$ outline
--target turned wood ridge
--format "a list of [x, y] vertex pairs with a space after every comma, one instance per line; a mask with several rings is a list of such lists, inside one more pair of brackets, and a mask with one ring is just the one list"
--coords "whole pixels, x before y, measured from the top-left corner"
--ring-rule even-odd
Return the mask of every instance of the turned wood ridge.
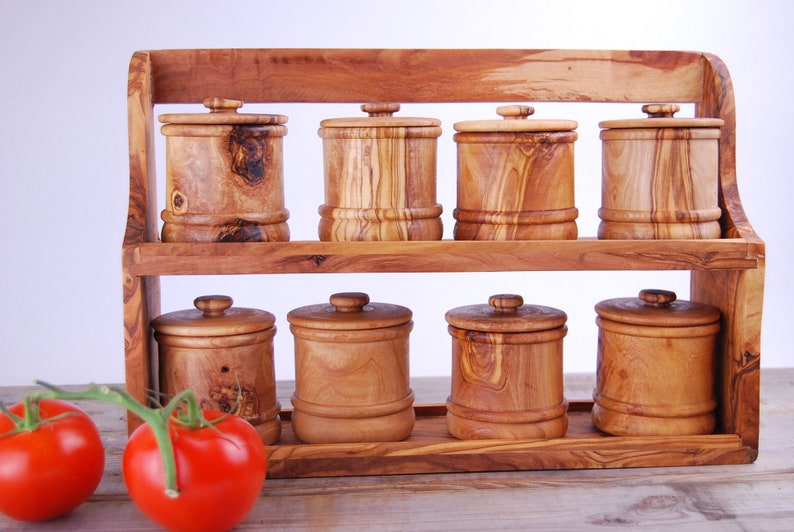
[[[160, 313], [159, 276], [177, 274], [590, 270], [691, 270], [691, 299], [717, 307], [723, 312], [717, 352], [717, 428], [714, 434], [696, 437], [632, 438], [602, 436], [576, 420], [576, 412], [588, 416], [591, 403], [573, 404], [571, 426], [565, 438], [522, 442], [487, 441], [471, 442], [443, 439], [444, 431], [418, 429], [408, 441], [377, 445], [359, 444], [331, 452], [322, 445], [276, 445], [269, 447], [272, 476], [509, 469], [613, 467], [752, 462], [758, 454], [760, 341], [764, 272], [764, 244], [748, 222], [738, 194], [735, 158], [735, 106], [731, 80], [724, 62], [710, 54], [687, 52], [576, 51], [564, 50], [430, 50], [208, 49], [135, 52], [130, 63], [128, 90], [130, 198], [123, 253], [126, 384], [132, 395], [142, 400], [156, 378], [150, 320]], [[695, 103], [696, 117], [722, 118], [719, 158], [720, 239], [697, 240], [601, 240], [582, 238], [563, 241], [482, 242], [468, 241], [372, 242], [163, 243], [159, 240], [154, 147], [155, 136], [154, 105], [170, 103], [201, 103], [206, 97], [221, 95], [248, 103], [311, 102], [439, 102], [486, 102], [501, 103], [558, 101]], [[444, 406], [417, 406], [417, 417], [437, 415], [443, 425]]]

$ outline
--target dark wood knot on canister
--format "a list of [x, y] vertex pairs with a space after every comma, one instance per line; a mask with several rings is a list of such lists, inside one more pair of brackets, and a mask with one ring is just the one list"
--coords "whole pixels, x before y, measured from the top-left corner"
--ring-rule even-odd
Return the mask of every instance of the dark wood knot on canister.
[[152, 322], [159, 348], [159, 368], [161, 393], [169, 398], [187, 389], [193, 389], [202, 408], [236, 414], [252, 424], [265, 444], [271, 444], [278, 440], [281, 432], [280, 405], [276, 397], [273, 340], [276, 331], [274, 315], [264, 310], [234, 307], [232, 298], [224, 295], [203, 295], [194, 299], [194, 309], [182, 310], [158, 316]]

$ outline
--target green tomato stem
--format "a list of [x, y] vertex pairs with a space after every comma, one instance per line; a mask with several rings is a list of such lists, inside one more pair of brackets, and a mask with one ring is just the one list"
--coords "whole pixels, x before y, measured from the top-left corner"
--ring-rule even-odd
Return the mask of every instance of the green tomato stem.
[[[96, 400], [121, 406], [141, 418], [151, 429], [159, 448], [163, 463], [165, 486], [165, 492], [167, 496], [174, 498], [179, 497], [179, 489], [177, 483], [177, 477], [175, 453], [169, 427], [169, 421], [173, 412], [178, 408], [179, 404], [185, 402], [188, 406], [188, 414], [197, 416], [191, 419], [200, 426], [202, 422], [202, 414], [193, 390], [186, 390], [175, 396], [164, 408], [150, 408], [142, 404], [122, 389], [118, 387], [91, 385], [86, 390], [73, 392], [67, 391], [40, 381], [36, 383], [46, 387], [47, 391], [30, 392], [25, 398], [25, 404], [37, 404], [40, 399], [89, 400]], [[29, 412], [26, 406], [26, 419]]]
[[76, 415], [76, 412], [67, 412], [51, 417], [41, 419], [38, 399], [25, 399], [21, 403], [23, 412], [21, 416], [14, 414], [0, 401], [0, 411], [10, 419], [14, 426], [13, 430], [0, 434], [0, 438], [24, 432], [36, 431], [40, 426], [55, 421], [71, 415]]
[[[10, 420], [14, 423], [15, 429], [7, 433], [2, 434], [4, 435], [20, 432], [25, 429], [25, 418], [17, 415], [13, 413], [0, 401], [0, 412], [8, 416]], [[23, 405], [23, 409], [27, 409], [28, 407], [27, 401]]]
[[22, 422], [24, 426], [32, 428], [36, 426], [39, 418], [39, 405], [38, 401], [33, 402], [23, 401], [23, 420]]

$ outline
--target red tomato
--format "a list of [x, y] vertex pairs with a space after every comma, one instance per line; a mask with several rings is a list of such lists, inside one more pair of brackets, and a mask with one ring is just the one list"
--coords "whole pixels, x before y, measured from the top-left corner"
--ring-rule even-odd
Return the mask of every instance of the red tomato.
[[[163, 462], [150, 425], [142, 425], [130, 436], [123, 455], [123, 475], [131, 498], [142, 512], [153, 521], [170, 530], [195, 532], [229, 530], [241, 522], [248, 514], [259, 496], [266, 477], [267, 461], [265, 448], [255, 429], [239, 416], [229, 415], [211, 427], [190, 429], [171, 422], [170, 427], [176, 461], [179, 496], [174, 498], [165, 494]], [[206, 420], [213, 420], [225, 414], [204, 410]]]
[[[75, 413], [55, 420], [43, 423], [33, 430], [25, 430], [8, 435], [16, 426], [8, 415], [0, 413], [0, 511], [13, 518], [28, 521], [43, 521], [62, 515], [76, 508], [91, 496], [102, 478], [104, 467], [104, 448], [95, 424], [82, 410], [71, 404], [57, 400], [41, 400], [39, 404], [39, 415], [41, 419], [48, 419], [68, 412]], [[8, 408], [14, 415], [23, 416], [23, 403], [18, 403]]]

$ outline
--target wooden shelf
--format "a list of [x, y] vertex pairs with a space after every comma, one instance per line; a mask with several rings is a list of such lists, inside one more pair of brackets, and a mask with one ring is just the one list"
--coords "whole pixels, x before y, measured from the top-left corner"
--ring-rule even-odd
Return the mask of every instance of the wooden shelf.
[[395, 242], [319, 242], [311, 241], [256, 243], [210, 243], [190, 244], [152, 243], [133, 246], [125, 249], [125, 259], [134, 275], [305, 273], [376, 272], [423, 272], [595, 270], [676, 270], [753, 269], [758, 267], [759, 251], [742, 239], [670, 241], [618, 241], [580, 239], [575, 241], [467, 242], [457, 241]]
[[[717, 433], [707, 436], [642, 438], [607, 437], [592, 428], [587, 401], [574, 403], [569, 431], [564, 438], [540, 441], [457, 441], [445, 434], [443, 405], [416, 405], [418, 421], [412, 436], [405, 442], [339, 445], [302, 445], [293, 439], [286, 411], [284, 436], [271, 448], [271, 477], [519, 469], [558, 469], [748, 463], [757, 457], [759, 434], [760, 343], [766, 248], [748, 221], [739, 197], [735, 161], [736, 123], [732, 81], [722, 60], [708, 53], [589, 50], [512, 50], [204, 49], [135, 52], [130, 63], [128, 85], [130, 192], [128, 217], [122, 252], [126, 382], [129, 393], [143, 401], [158, 380], [157, 351], [150, 323], [160, 312], [160, 276], [197, 275], [365, 272], [437, 272], [663, 270], [691, 271], [690, 299], [717, 307], [722, 313], [716, 366]], [[154, 109], [158, 104], [197, 103], [217, 94], [251, 103], [478, 102], [673, 102], [694, 104], [695, 116], [721, 119], [719, 159], [720, 240], [602, 241], [590, 238], [567, 241], [499, 242], [426, 241], [420, 242], [315, 242], [179, 244], [159, 242]], [[140, 422], [130, 415], [130, 430]]]
[[741, 463], [752, 461], [751, 450], [743, 446], [740, 438], [734, 434], [714, 434], [701, 436], [649, 437], [608, 437], [593, 427], [590, 415], [592, 403], [587, 401], [571, 402], [569, 412], [569, 428], [564, 438], [545, 440], [457, 440], [447, 433], [445, 421], [445, 405], [422, 405], [415, 408], [417, 419], [413, 434], [405, 441], [346, 444], [302, 444], [295, 438], [289, 422], [291, 411], [285, 410], [282, 414], [282, 435], [278, 443], [268, 447], [269, 478], [285, 478], [358, 475], [409, 474], [435, 472], [458, 472], [639, 467]]

